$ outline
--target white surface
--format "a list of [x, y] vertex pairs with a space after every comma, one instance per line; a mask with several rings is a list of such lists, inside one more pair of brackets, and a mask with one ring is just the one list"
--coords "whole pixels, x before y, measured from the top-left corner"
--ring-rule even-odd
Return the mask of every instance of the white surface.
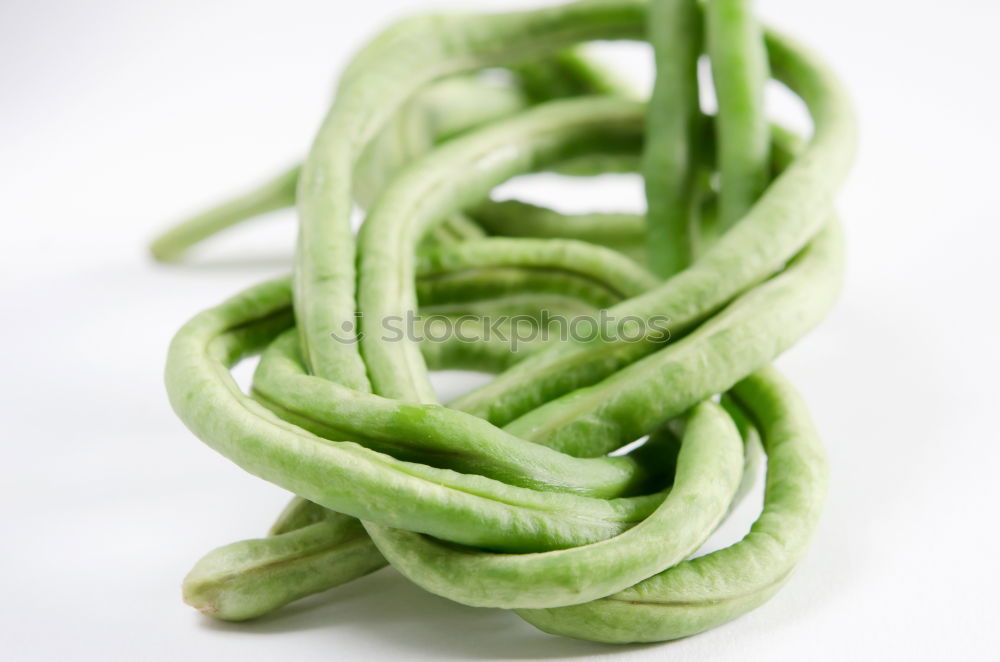
[[859, 162], [839, 203], [849, 232], [850, 271], [842, 301], [824, 325], [780, 362], [810, 401], [829, 448], [833, 473], [829, 505], [814, 545], [794, 579], [771, 603], [734, 623], [686, 641], [654, 647], [612, 648], [567, 641], [539, 633], [508, 612], [465, 608], [423, 593], [388, 570], [255, 624], [231, 626], [204, 619], [179, 602], [179, 581], [194, 560], [212, 546], [262, 533], [286, 498], [279, 489], [249, 477], [191, 437], [169, 410], [160, 380], [164, 352], [171, 333], [192, 313], [287, 267], [295, 228], [291, 217], [249, 226], [206, 249], [197, 267], [158, 268], [145, 259], [144, 242], [164, 224], [293, 162], [305, 149], [328, 100], [331, 82], [351, 50], [402, 7], [411, 12], [427, 2], [255, 2], [5, 0], [0, 7], [0, 269], [3, 429], [0, 659], [67, 659], [453, 659], [592, 658], [705, 660], [994, 659], [997, 648], [999, 445], [995, 427], [998, 313], [997, 117], [998, 5], [993, 2], [813, 2], [761, 0], [761, 13], [827, 55], [846, 79], [858, 103], [863, 131]]

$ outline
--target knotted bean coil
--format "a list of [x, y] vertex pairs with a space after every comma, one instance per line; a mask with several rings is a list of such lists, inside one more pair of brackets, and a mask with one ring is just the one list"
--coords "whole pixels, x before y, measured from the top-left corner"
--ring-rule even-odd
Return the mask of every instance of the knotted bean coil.
[[[735, 618], [772, 597], [803, 554], [821, 510], [826, 481], [825, 457], [800, 397], [768, 364], [822, 319], [837, 294], [842, 266], [841, 237], [831, 204], [851, 160], [855, 129], [849, 104], [837, 79], [808, 51], [754, 22], [746, 0], [587, 0], [542, 10], [493, 15], [437, 14], [405, 19], [375, 38], [346, 69], [331, 108], [303, 165], [164, 234], [153, 246], [154, 256], [170, 261], [207, 236], [264, 212], [296, 204], [301, 222], [293, 276], [253, 287], [188, 322], [171, 343], [165, 376], [172, 406], [195, 435], [248, 471], [297, 494], [266, 538], [234, 543], [207, 554], [184, 580], [184, 599], [209, 615], [231, 620], [252, 618], [390, 564], [425, 589], [469, 605], [510, 608], [542, 630], [602, 642], [660, 641], [690, 635]], [[577, 175], [641, 170], [650, 207], [645, 217], [623, 214], [566, 215], [517, 201], [492, 202], [489, 192], [511, 177], [544, 169]], [[547, 313], [636, 319], [644, 323], [640, 336], [526, 341], [516, 350], [495, 338], [470, 343], [454, 335], [441, 342], [384, 338], [382, 321], [420, 310], [425, 333], [511, 314], [500, 328], [513, 335], [521, 323], [538, 332]], [[658, 71], [652, 99], [645, 104], [574, 48], [585, 41], [649, 36]], [[745, 539], [725, 549], [688, 561], [744, 492], [759, 448], [768, 456], [764, 510]], [[764, 83], [772, 74], [808, 106], [815, 128], [806, 142], [767, 122], [763, 106]], [[496, 379], [442, 407], [428, 381], [428, 369], [455, 367], [496, 372]], [[697, 63], [708, 52], [719, 109], [714, 119], [700, 109]], [[227, 367], [254, 353], [261, 356], [249, 395], [238, 389]], [[349, 222], [353, 201], [366, 210], [357, 238]], [[624, 456], [609, 454], [648, 434], [648, 440]], [[648, 323], [668, 318], [669, 333]]]

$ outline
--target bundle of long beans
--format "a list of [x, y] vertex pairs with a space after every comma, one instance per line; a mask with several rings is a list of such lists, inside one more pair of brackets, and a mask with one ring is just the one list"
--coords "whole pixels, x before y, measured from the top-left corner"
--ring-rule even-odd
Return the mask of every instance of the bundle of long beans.
[[[842, 266], [841, 236], [831, 203], [850, 163], [855, 137], [852, 113], [839, 82], [814, 55], [755, 21], [747, 0], [586, 0], [535, 11], [500, 14], [435, 14], [402, 20], [371, 41], [349, 65], [310, 152], [301, 166], [164, 234], [152, 247], [158, 259], [176, 260], [193, 244], [241, 220], [295, 204], [301, 222], [293, 276], [255, 286], [187, 322], [171, 344], [165, 378], [172, 406], [195, 435], [248, 471], [297, 494], [265, 538], [238, 542], [209, 552], [184, 580], [184, 599], [207, 614], [229, 620], [251, 619], [389, 564], [427, 590], [468, 605], [509, 608], [544, 631], [602, 642], [661, 641], [698, 633], [757, 607], [777, 592], [803, 554], [817, 522], [827, 486], [825, 456], [800, 396], [768, 364], [822, 319], [837, 294]], [[645, 179], [649, 213], [567, 215], [515, 200], [491, 201], [491, 190], [514, 176], [546, 170], [575, 175], [639, 171]], [[588, 40], [647, 39], [653, 44], [657, 73], [652, 99], [642, 102], [576, 48]], [[746, 490], [761, 448], [767, 461], [763, 511], [741, 542], [690, 560]], [[806, 141], [767, 121], [763, 87], [772, 75], [805, 101], [815, 128]], [[427, 372], [442, 367], [495, 372], [494, 380], [446, 405], [439, 404]], [[545, 333], [556, 317], [611, 322], [615, 332], [563, 338]], [[698, 62], [709, 57], [718, 112], [710, 117], [700, 106]], [[249, 395], [238, 389], [227, 368], [256, 353], [261, 356]], [[418, 333], [386, 334], [386, 320], [413, 320]], [[365, 211], [357, 236], [349, 221], [355, 203]], [[470, 339], [467, 328], [500, 330]]]

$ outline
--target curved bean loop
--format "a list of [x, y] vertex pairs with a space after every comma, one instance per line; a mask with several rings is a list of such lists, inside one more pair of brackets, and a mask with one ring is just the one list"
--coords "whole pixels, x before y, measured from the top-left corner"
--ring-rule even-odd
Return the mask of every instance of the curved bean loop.
[[635, 151], [641, 136], [641, 104], [605, 97], [598, 97], [548, 103], [448, 144], [408, 167], [385, 191], [365, 221], [359, 234], [358, 302], [365, 315], [359, 322], [363, 336], [359, 344], [373, 389], [385, 396], [423, 402], [436, 402], [418, 347], [405, 339], [391, 343], [383, 342], [379, 328], [385, 319], [404, 317], [417, 306], [414, 286], [416, 246], [432, 222], [445, 217], [484, 197], [492, 188], [510, 178], [571, 157], [596, 151]]
[[[827, 222], [834, 192], [849, 167], [856, 131], [850, 106], [838, 80], [814, 56], [773, 33], [768, 33], [768, 51], [774, 75], [802, 97], [813, 116], [816, 130], [801, 154], [792, 161], [745, 217], [700, 256], [696, 262], [655, 289], [613, 307], [609, 312], [618, 317], [664, 315], [679, 329], [687, 328], [722, 307], [734, 296], [769, 276], [800, 250]], [[455, 401], [452, 405], [502, 425], [570, 390], [591, 384], [649, 352], [641, 343], [632, 343], [619, 350], [619, 361], [608, 360], [609, 343], [569, 343], [547, 349], [533, 357], [532, 362], [515, 366], [493, 381]]]
[[[173, 408], [198, 437], [251, 473], [338, 512], [423, 532], [469, 545], [514, 551], [552, 549], [592, 542], [617, 534], [643, 518], [663, 495], [608, 500], [515, 487], [499, 481], [398, 460], [350, 442], [328, 441], [280, 418], [238, 389], [225, 367], [268, 343], [289, 326], [291, 294], [286, 278], [257, 286], [195, 317], [177, 333], [168, 352], [166, 381]], [[385, 509], [382, 503], [407, 502], [408, 507]]]
[[804, 404], [792, 386], [773, 369], [765, 369], [741, 381], [732, 392], [762, 432], [768, 467], [763, 511], [751, 528], [750, 533], [735, 545], [679, 564], [628, 589], [590, 603], [554, 609], [517, 611], [524, 618], [546, 632], [591, 640], [615, 643], [669, 640], [689, 636], [726, 622], [766, 602], [783, 584], [805, 552], [821, 513], [827, 486], [827, 459]]
[[635, 1], [595, 0], [542, 10], [489, 16], [446, 14], [415, 17], [401, 22], [371, 43], [344, 74], [335, 102], [321, 127], [300, 175], [298, 198], [300, 224], [294, 283], [296, 310], [307, 364], [313, 373], [361, 390], [369, 387], [365, 365], [355, 345], [329, 341], [329, 333], [353, 322], [355, 311], [355, 244], [349, 222], [353, 172], [362, 150], [398, 107], [421, 86], [446, 75], [521, 59], [531, 53], [552, 53], [584, 40], [632, 37], [642, 24], [643, 3]]
[[[365, 150], [357, 164], [353, 199], [365, 209], [371, 204], [379, 191], [404, 164], [444, 141], [461, 135], [469, 130], [524, 110], [532, 104], [568, 96], [609, 95], [631, 98], [633, 93], [597, 63], [579, 53], [568, 51], [538, 62], [522, 63], [513, 67], [514, 80], [508, 84], [498, 84], [475, 74], [446, 78], [431, 85], [406, 103]], [[294, 206], [302, 167], [298, 164], [251, 190], [170, 228], [151, 243], [150, 250], [155, 259], [169, 263], [181, 259], [189, 248], [230, 227], [264, 214]], [[444, 221], [436, 230], [445, 242], [482, 237], [481, 229], [460, 215]], [[591, 159], [576, 160], [563, 166], [584, 175], [607, 170], [613, 157], [605, 155], [599, 165]], [[564, 89], [542, 91], [540, 80], [569, 81]]]
[[[203, 557], [184, 580], [184, 600], [217, 619], [248, 620], [389, 565], [423, 588], [463, 604], [511, 609], [546, 632], [603, 642], [663, 641], [694, 634], [737, 617], [773, 596], [801, 560], [820, 514], [826, 486], [826, 460], [801, 398], [769, 365], [821, 320], [837, 297], [843, 266], [842, 236], [832, 202], [851, 161], [856, 131], [850, 105], [838, 79], [810, 52], [755, 22], [749, 0], [583, 0], [543, 10], [486, 15], [451, 12], [401, 20], [368, 43], [343, 71], [336, 96], [304, 162], [262, 186], [167, 231], [151, 247], [158, 260], [177, 260], [194, 244], [246, 219], [296, 204], [300, 225], [292, 276], [252, 287], [187, 322], [167, 352], [166, 384], [172, 407], [193, 433], [242, 468], [295, 494], [266, 537], [224, 545]], [[496, 187], [514, 177], [543, 170], [575, 176], [639, 171], [645, 180], [647, 214], [560, 214], [539, 205], [490, 199]], [[644, 104], [616, 75], [582, 54], [585, 41], [644, 38], [652, 43], [657, 72], [652, 98]], [[705, 556], [690, 558], [746, 494], [760, 470], [766, 473], [764, 510], [743, 541]], [[771, 75], [804, 101], [815, 127], [806, 141], [768, 123], [763, 88]], [[442, 407], [429, 373], [447, 367], [496, 373], [492, 381]], [[701, 107], [697, 62], [709, 59], [719, 112], [712, 118]], [[259, 355], [251, 389], [243, 393], [228, 371], [235, 362]], [[569, 319], [614, 333], [550, 338]], [[350, 221], [355, 205], [364, 213], [356, 238]]]
[[355, 440], [367, 447], [407, 460], [489, 477], [509, 484], [538, 490], [571, 492], [608, 498], [633, 492], [647, 478], [645, 469], [629, 457], [572, 458], [509, 434], [480, 419], [458, 411], [432, 405], [412, 404], [352, 390], [335, 383], [308, 375], [298, 357], [298, 343], [286, 333], [272, 344], [264, 353], [254, 378], [254, 397], [286, 420], [325, 438]]
[[722, 518], [734, 496], [742, 470], [743, 456], [740, 434], [727, 414], [716, 404], [705, 401], [691, 410], [677, 463], [672, 489], [659, 508], [642, 522], [619, 536], [586, 546], [537, 554], [498, 555], [476, 550], [461, 551], [411, 532], [380, 528], [374, 539], [377, 547], [394, 567], [423, 588], [471, 606], [514, 607], [550, 607], [579, 603], [613, 593], [680, 562], [700, 546]]
[[[812, 328], [832, 305], [840, 288], [843, 250], [839, 225], [833, 222], [782, 273], [744, 295], [684, 339], [622, 369], [595, 385], [581, 388], [536, 409], [506, 426], [511, 433], [558, 449], [568, 444], [590, 456], [610, 452], [629, 439], [642, 435], [659, 422], [680, 413], [698, 401], [729, 388], [744, 375], [764, 366]], [[767, 342], [744, 342], [751, 338], [767, 338]]]
[[[557, 98], [563, 94], [625, 94], [624, 88], [593, 62], [577, 53], [567, 52], [548, 60], [520, 64], [516, 68], [517, 79], [514, 85], [496, 85], [475, 75], [448, 78], [434, 84], [405, 104], [398, 114], [363, 153], [358, 164], [354, 196], [362, 206], [370, 205], [377, 192], [403, 164], [430, 148], [436, 143], [527, 108], [529, 96], [541, 100]], [[259, 215], [294, 205], [301, 167], [297, 166], [259, 187], [171, 228], [152, 243], [151, 251], [156, 260], [176, 261], [193, 245], [229, 227]], [[479, 346], [475, 358], [469, 361], [469, 351], [456, 353], [454, 343], [422, 346], [441, 366], [504, 368], [514, 361], [505, 344], [487, 342]], [[442, 244], [483, 236], [482, 229], [457, 214], [435, 228], [432, 240]], [[561, 93], [540, 94], [538, 79], [564, 79], [574, 81], [572, 88]], [[574, 295], [587, 291], [594, 305], [608, 305], [610, 296], [596, 293], [594, 288], [570, 288]], [[557, 291], [568, 289], [557, 285]]]

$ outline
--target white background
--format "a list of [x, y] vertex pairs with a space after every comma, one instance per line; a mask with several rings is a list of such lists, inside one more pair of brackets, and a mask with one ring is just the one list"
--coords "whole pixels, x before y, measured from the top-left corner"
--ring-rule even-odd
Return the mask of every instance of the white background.
[[[0, 296], [0, 393], [3, 460], [0, 464], [0, 659], [65, 659], [475, 659], [874, 660], [997, 659], [999, 439], [992, 418], [997, 405], [998, 166], [998, 4], [989, 0], [812, 2], [761, 0], [760, 13], [825, 54], [845, 78], [857, 102], [863, 131], [858, 164], [839, 201], [849, 234], [849, 274], [842, 300], [824, 325], [779, 362], [807, 396], [829, 448], [833, 471], [829, 504], [812, 550], [787, 588], [760, 610], [707, 634], [663, 646], [616, 648], [563, 640], [537, 632], [508, 612], [465, 608], [423, 593], [389, 569], [258, 622], [239, 626], [211, 622], [179, 602], [179, 582], [193, 561], [212, 546], [262, 534], [286, 498], [282, 491], [245, 474], [195, 440], [172, 415], [160, 381], [168, 338], [187, 317], [245, 286], [288, 269], [294, 232], [292, 214], [252, 224], [208, 245], [188, 267], [163, 268], [147, 260], [143, 245], [162, 226], [293, 162], [304, 152], [328, 101], [335, 75], [351, 52], [391, 16], [427, 5], [413, 0], [252, 2], [4, 0], [0, 7]], [[580, 205], [636, 204], [636, 182], [612, 183], [572, 197]], [[619, 56], [638, 81], [649, 76], [648, 61], [634, 53]], [[534, 4], [464, 2], [465, 7]], [[553, 194], [544, 181], [531, 191]]]

